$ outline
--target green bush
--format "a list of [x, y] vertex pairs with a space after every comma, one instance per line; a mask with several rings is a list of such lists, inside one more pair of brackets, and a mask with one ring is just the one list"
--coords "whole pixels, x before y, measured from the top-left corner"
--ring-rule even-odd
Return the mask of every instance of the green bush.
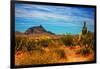
[[44, 47], [48, 47], [48, 45], [53, 41], [50, 39], [42, 39], [39, 41], [39, 45]]
[[16, 36], [15, 39], [15, 52], [19, 51], [23, 51], [28, 50], [26, 51], [31, 51], [36, 48], [44, 47], [48, 47], [48, 46], [52, 41], [53, 40], [48, 38], [40, 39], [36, 40], [38, 39], [32, 39], [27, 37], [21, 36]]
[[64, 45], [69, 46], [73, 45], [73, 36], [69, 34], [68, 34], [63, 37], [61, 39], [64, 44]]

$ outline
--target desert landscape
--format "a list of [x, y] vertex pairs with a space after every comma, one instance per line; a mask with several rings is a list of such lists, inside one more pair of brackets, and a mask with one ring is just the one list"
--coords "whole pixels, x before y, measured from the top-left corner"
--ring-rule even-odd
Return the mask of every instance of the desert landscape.
[[94, 59], [94, 43], [93, 45], [94, 39], [94, 35], [93, 33], [88, 31], [86, 25], [86, 24], [85, 22], [83, 27], [81, 32], [80, 30], [80, 34], [75, 35], [68, 33], [61, 35], [57, 35], [49, 31], [46, 31], [46, 30], [42, 25], [33, 27], [27, 29], [26, 32], [22, 33], [18, 31], [16, 31], [15, 36], [16, 41], [14, 42], [16, 42], [15, 49], [15, 63], [17, 66], [20, 65], [30, 65], [45, 64], [62, 63], [68, 63], [77, 62], [94, 61], [95, 57]]
[[57, 6], [45, 5], [27, 4], [20, 4], [16, 3], [15, 6], [15, 44], [14, 49], [15, 66], [34, 65], [52, 64], [61, 63], [65, 63], [82, 62], [86, 62], [95, 61], [95, 21], [95, 8], [90, 7], [72, 6]]

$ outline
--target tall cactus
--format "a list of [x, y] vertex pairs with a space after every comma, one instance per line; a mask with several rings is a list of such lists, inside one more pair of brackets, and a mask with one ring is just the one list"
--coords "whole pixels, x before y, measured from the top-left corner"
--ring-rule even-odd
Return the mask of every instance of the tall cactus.
[[84, 25], [82, 29], [82, 35], [83, 35], [87, 34], [88, 30], [87, 29], [86, 22], [84, 22]]
[[88, 35], [88, 31], [85, 20], [84, 23], [84, 24], [81, 32], [79, 36], [79, 42], [80, 40], [82, 44], [85, 45], [86, 45], [87, 42], [86, 41]]

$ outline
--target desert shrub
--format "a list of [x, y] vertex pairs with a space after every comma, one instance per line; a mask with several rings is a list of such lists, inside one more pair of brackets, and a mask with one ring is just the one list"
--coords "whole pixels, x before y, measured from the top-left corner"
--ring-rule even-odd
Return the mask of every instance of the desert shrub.
[[89, 49], [83, 48], [85, 49], [81, 49], [80, 51], [82, 55], [85, 55], [89, 53], [91, 51]]
[[73, 36], [73, 46], [79, 45], [79, 39], [78, 41], [79, 36], [77, 35], [75, 36]]
[[66, 55], [64, 50], [58, 49], [59, 50], [55, 50], [55, 51], [60, 58], [66, 58]]
[[19, 51], [23, 50], [25, 45], [26, 45], [27, 38], [25, 37], [19, 37], [21, 36], [15, 38], [15, 51]]
[[48, 47], [53, 49], [54, 48], [60, 48], [65, 46], [61, 39], [52, 39], [51, 42], [50, 42]]
[[48, 47], [48, 45], [53, 41], [50, 39], [42, 39], [39, 41], [39, 45], [44, 47]]
[[63, 37], [61, 39], [64, 44], [64, 45], [69, 46], [73, 45], [73, 36], [69, 34], [68, 34]]
[[32, 51], [34, 47], [35, 49], [36, 45], [35, 40], [31, 39], [30, 39], [28, 41], [27, 39], [27, 44], [26, 45], [27, 51]]
[[36, 43], [34, 39], [29, 39], [26, 37], [18, 36], [20, 37], [16, 37], [15, 40], [15, 49], [16, 53], [18, 51], [27, 51], [25, 50], [29, 51], [34, 50], [32, 49], [36, 47]]
[[85, 47], [81, 49], [76, 52], [76, 54], [80, 54], [84, 56], [85, 56], [90, 53], [93, 52], [92, 48], [88, 47]]
[[80, 42], [84, 45], [89, 45], [87, 46], [91, 45], [94, 45], [94, 39], [93, 35], [94, 37], [93, 33], [89, 32], [87, 34], [83, 35], [81, 35], [81, 39]]

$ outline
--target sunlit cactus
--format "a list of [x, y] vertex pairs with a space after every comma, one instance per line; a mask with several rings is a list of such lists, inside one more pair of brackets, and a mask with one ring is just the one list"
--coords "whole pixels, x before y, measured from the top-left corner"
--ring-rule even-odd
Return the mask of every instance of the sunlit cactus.
[[83, 39], [81, 38], [83, 38], [87, 35], [88, 31], [86, 24], [86, 23], [85, 21], [81, 32], [79, 36], [79, 41]]

